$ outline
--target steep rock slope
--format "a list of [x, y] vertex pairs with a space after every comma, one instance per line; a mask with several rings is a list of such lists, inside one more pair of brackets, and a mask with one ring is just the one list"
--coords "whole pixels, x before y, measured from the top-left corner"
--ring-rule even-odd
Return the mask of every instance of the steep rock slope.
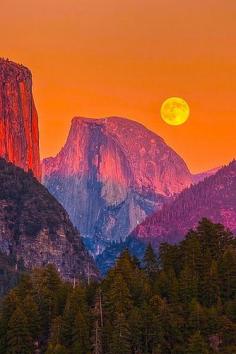
[[31, 169], [36, 177], [40, 180], [41, 172], [39, 150], [38, 118], [32, 93], [32, 79], [30, 71], [21, 65], [16, 64], [8, 60], [0, 59], [0, 156], [22, 168], [27, 171]]
[[163, 241], [170, 242], [176, 242], [182, 239], [188, 230], [195, 227], [201, 218], [208, 218], [217, 223], [221, 223], [236, 233], [236, 161], [234, 160], [227, 166], [220, 169], [216, 174], [209, 177], [203, 181], [181, 192], [172, 203], [165, 205], [162, 210], [149, 217], [135, 229], [132, 235], [141, 239], [151, 240], [154, 244], [158, 244]]
[[[68, 212], [72, 221], [81, 231], [82, 235], [91, 239], [87, 243], [95, 253], [99, 253], [107, 241], [124, 239], [138, 223], [161, 206], [164, 199], [180, 191], [191, 183], [192, 177], [184, 161], [158, 136], [137, 122], [122, 118], [112, 117], [101, 119], [74, 118], [71, 127], [68, 138], [65, 145], [56, 157], [45, 159], [43, 163], [43, 182], [49, 190], [62, 204]], [[96, 243], [98, 245], [97, 249], [93, 247]]]
[[27, 269], [44, 266], [50, 263], [55, 265], [63, 278], [68, 280], [81, 279], [89, 276], [96, 277], [97, 273], [93, 260], [85, 249], [79, 234], [70, 221], [68, 215], [63, 208], [49, 192], [37, 180], [31, 173], [26, 173], [21, 169], [10, 163], [7, 163], [4, 159], [0, 159], [0, 252], [14, 260], [16, 266], [22, 266]]

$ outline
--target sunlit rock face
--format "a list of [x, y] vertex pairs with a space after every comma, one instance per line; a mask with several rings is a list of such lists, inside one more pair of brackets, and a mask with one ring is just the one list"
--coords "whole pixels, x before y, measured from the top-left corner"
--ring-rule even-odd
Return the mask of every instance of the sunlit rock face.
[[203, 218], [207, 218], [216, 223], [222, 224], [236, 234], [236, 161], [234, 160], [227, 166], [220, 169], [216, 173], [200, 182], [181, 192], [174, 201], [164, 206], [161, 210], [149, 217], [133, 231], [132, 236], [143, 240], [150, 241], [157, 246], [162, 242], [167, 242], [174, 243], [182, 240], [189, 230], [196, 227], [199, 221]]
[[41, 172], [39, 150], [38, 118], [32, 94], [32, 79], [30, 71], [21, 65], [16, 64], [7, 60], [0, 59], [0, 156], [22, 168], [27, 171], [27, 170], [31, 169], [36, 177], [40, 180]]
[[158, 136], [137, 122], [123, 118], [111, 117], [112, 118], [98, 119], [74, 118], [71, 127], [67, 141], [65, 145], [56, 157], [45, 159], [43, 163], [43, 182], [49, 190], [62, 204], [68, 212], [74, 224], [78, 226], [83, 236], [90, 238], [89, 246], [96, 253], [102, 252], [102, 243], [124, 239], [146, 216], [151, 214], [160, 207], [165, 199], [180, 191], [191, 184], [192, 177], [184, 161]]

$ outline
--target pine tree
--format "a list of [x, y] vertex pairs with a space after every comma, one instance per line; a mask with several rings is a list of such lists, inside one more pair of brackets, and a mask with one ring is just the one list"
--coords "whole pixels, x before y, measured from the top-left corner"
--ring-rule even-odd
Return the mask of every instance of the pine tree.
[[195, 273], [188, 263], [181, 271], [179, 277], [179, 293], [181, 301], [185, 304], [186, 304], [190, 303], [193, 298], [198, 298], [198, 284], [197, 279]]
[[52, 344], [49, 344], [48, 349], [47, 348], [46, 354], [69, 354], [69, 352], [65, 347], [60, 344], [56, 344], [54, 347]]
[[73, 342], [73, 333], [75, 320], [77, 311], [79, 310], [78, 305], [75, 300], [74, 298], [74, 294], [72, 294], [68, 297], [67, 301], [62, 319], [61, 336], [61, 338], [62, 344], [69, 348], [72, 346]]
[[187, 321], [187, 334], [190, 335], [200, 330], [206, 326], [206, 316], [203, 308], [199, 302], [194, 298], [193, 298], [189, 306], [189, 315]]
[[132, 300], [131, 295], [126, 282], [120, 273], [116, 272], [113, 281], [107, 294], [107, 304], [109, 308], [110, 313], [114, 315], [115, 316], [119, 313], [121, 313], [128, 314], [130, 310], [132, 307]]
[[48, 265], [47, 267], [41, 269], [37, 269], [33, 271], [32, 276], [32, 282], [34, 287], [32, 295], [39, 309], [41, 326], [43, 332], [43, 336], [47, 336], [50, 331], [50, 326], [52, 319], [56, 317], [61, 314], [60, 304], [61, 300], [60, 298], [61, 294], [60, 292], [62, 288], [62, 282], [60, 278], [58, 273], [52, 265]]
[[236, 245], [233, 249], [232, 245], [231, 247], [227, 248], [219, 262], [219, 270], [220, 286], [221, 292], [223, 299], [227, 301], [236, 298]]
[[83, 354], [89, 352], [90, 347], [89, 334], [89, 327], [88, 320], [86, 317], [86, 312], [85, 314], [80, 311], [76, 315], [74, 323], [73, 332], [72, 343], [73, 341], [72, 348], [72, 352], [75, 354]]
[[[219, 313], [220, 310], [216, 307], [211, 307], [209, 308], [205, 308], [205, 316], [207, 320], [206, 322], [205, 320], [205, 326], [201, 328], [201, 332], [208, 336], [214, 335], [219, 333], [220, 329], [220, 317]], [[203, 331], [204, 329], [204, 333]]]
[[62, 317], [60, 316], [56, 316], [58, 317], [54, 318], [51, 324], [50, 332], [49, 343], [53, 349], [56, 345], [60, 344], [61, 339], [62, 321]]
[[215, 260], [212, 260], [209, 264], [209, 270], [205, 269], [205, 274], [201, 276], [203, 280], [202, 283], [202, 292], [201, 290], [202, 296], [202, 301], [205, 305], [209, 307], [211, 306], [215, 306], [220, 295], [219, 281], [218, 277], [218, 273], [217, 264]]
[[141, 313], [142, 319], [141, 326], [143, 340], [142, 343], [143, 352], [146, 353], [152, 352], [152, 350], [155, 345], [158, 341], [157, 335], [157, 331], [159, 336], [160, 333], [157, 321], [157, 312], [153, 309], [152, 305], [153, 299], [152, 300], [151, 298], [150, 303], [144, 302], [146, 303], [142, 304]]
[[60, 288], [62, 284], [60, 277], [58, 273], [53, 265], [50, 264], [46, 267], [41, 269], [38, 275], [38, 280], [40, 283], [39, 285], [44, 288], [46, 288], [50, 291], [54, 293], [58, 293], [57, 292]]
[[32, 293], [33, 287], [32, 280], [32, 276], [31, 278], [30, 274], [24, 273], [21, 276], [20, 281], [19, 283], [16, 291], [18, 298], [24, 300], [25, 296], [26, 292], [27, 294]]
[[30, 337], [30, 333], [26, 317], [22, 311], [18, 306], [11, 317], [8, 325], [7, 338], [7, 353], [12, 354], [31, 354], [33, 351], [33, 341], [31, 335]]
[[181, 320], [180, 316], [178, 312], [178, 308], [176, 305], [172, 306], [158, 296], [151, 299], [151, 310], [153, 314], [153, 325], [154, 341], [155, 347], [159, 347], [163, 353], [171, 353], [175, 350], [178, 352], [176, 348], [180, 347], [183, 342], [183, 330], [181, 327]]
[[225, 311], [227, 316], [231, 321], [236, 322], [236, 296], [235, 299], [230, 301], [227, 301], [225, 307]]
[[62, 343], [65, 347], [72, 348], [77, 341], [77, 347], [79, 352], [79, 342], [87, 346], [87, 342], [89, 334], [87, 330], [88, 326], [88, 316], [89, 314], [86, 301], [86, 296], [85, 298], [86, 293], [84, 288], [76, 287], [69, 295], [65, 307], [65, 309], [62, 317], [62, 321], [61, 336]]
[[226, 347], [236, 346], [236, 338], [235, 333], [236, 335], [236, 323], [229, 320], [226, 316], [222, 316], [220, 320], [221, 330], [220, 329], [222, 344], [223, 348]]
[[31, 335], [34, 340], [36, 340], [40, 333], [40, 317], [38, 307], [33, 298], [31, 295], [26, 295], [26, 296], [23, 302], [24, 314], [26, 315], [28, 326], [30, 330]]
[[16, 309], [19, 305], [20, 301], [15, 290], [11, 290], [5, 298], [3, 299], [1, 308], [0, 325], [0, 353], [4, 353], [6, 352], [7, 344], [7, 336], [8, 324], [11, 317]]
[[233, 234], [224, 228], [224, 226], [220, 224], [214, 224], [209, 219], [203, 218], [199, 223], [196, 231], [198, 236], [201, 243], [201, 247], [204, 257], [209, 255], [211, 260], [215, 260], [216, 261], [220, 259], [229, 246], [235, 245], [235, 240]]
[[150, 243], [149, 243], [146, 249], [144, 256], [143, 262], [145, 271], [151, 280], [154, 280], [156, 275], [157, 275], [158, 269], [158, 263], [156, 255]]
[[16, 309], [19, 305], [20, 304], [20, 300], [15, 290], [11, 290], [8, 294], [3, 300], [2, 305], [2, 310], [1, 315], [2, 313], [2, 318], [3, 322], [7, 323]]
[[120, 312], [121, 313], [116, 313], [116, 317], [113, 323], [113, 328], [111, 336], [110, 349], [110, 354], [130, 354], [131, 352], [131, 340], [130, 329], [128, 323], [128, 322], [124, 313]]
[[175, 245], [170, 245], [167, 243], [162, 243], [159, 248], [159, 253], [160, 267], [166, 272], [170, 270], [175, 272], [177, 275], [179, 268], [180, 254], [179, 247]]
[[99, 326], [99, 321], [97, 318], [94, 323], [93, 334], [91, 339], [92, 345], [92, 353], [95, 354], [103, 354], [103, 346], [102, 333], [102, 329], [100, 325]]
[[207, 345], [199, 331], [197, 331], [190, 337], [188, 346], [187, 347], [186, 354], [208, 354], [209, 352]]
[[93, 318], [93, 327], [91, 340], [92, 344], [92, 353], [95, 354], [102, 354], [103, 352], [103, 346], [102, 333], [104, 325], [103, 304], [101, 288], [99, 288], [95, 297], [95, 304], [92, 312]]
[[132, 352], [137, 353], [141, 353], [142, 345], [142, 323], [143, 319], [142, 317], [141, 310], [137, 307], [133, 307], [131, 311], [130, 312], [128, 319], [129, 328], [132, 330], [130, 330], [130, 334], [131, 342]]
[[147, 278], [142, 270], [137, 266], [136, 262], [127, 249], [122, 252], [116, 263], [114, 268], [109, 272], [103, 285], [103, 289], [107, 288], [110, 289], [113, 285], [113, 283], [118, 274], [122, 277], [130, 294], [132, 294], [132, 298], [135, 305], [140, 305], [150, 290], [150, 286], [148, 283]]
[[155, 283], [155, 288], [157, 291], [157, 293], [160, 293], [161, 297], [166, 298], [170, 301], [177, 302], [179, 297], [179, 283], [175, 273], [174, 269], [170, 267], [167, 267], [169, 268], [165, 270], [161, 270]]

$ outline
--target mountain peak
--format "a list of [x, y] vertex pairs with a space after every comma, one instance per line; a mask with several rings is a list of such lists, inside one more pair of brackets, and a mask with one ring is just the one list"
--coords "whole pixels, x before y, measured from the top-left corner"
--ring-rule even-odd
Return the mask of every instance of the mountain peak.
[[134, 120], [132, 120], [128, 118], [117, 116], [110, 116], [99, 118], [93, 118], [78, 116], [77, 116], [72, 119], [71, 124], [71, 128], [73, 128], [77, 126], [78, 125], [84, 124], [93, 125], [99, 125], [112, 128], [113, 127], [117, 126], [122, 127], [123, 125], [126, 129], [133, 128], [134, 128], [142, 130], [146, 130], [150, 132], [150, 134], [153, 134], [157, 139], [157, 137], [163, 141], [165, 140], [150, 130], [146, 128], [143, 124]]
[[78, 226], [84, 236], [100, 235], [104, 239], [115, 240], [126, 237], [129, 232], [149, 214], [160, 207], [164, 199], [169, 197], [178, 192], [192, 183], [192, 177], [183, 159], [158, 136], [139, 123], [129, 119], [118, 117], [111, 117], [96, 119], [80, 117], [75, 117], [72, 122], [68, 138], [64, 146], [55, 158], [46, 159], [43, 163], [43, 181], [50, 191], [64, 206], [69, 213], [74, 224]]

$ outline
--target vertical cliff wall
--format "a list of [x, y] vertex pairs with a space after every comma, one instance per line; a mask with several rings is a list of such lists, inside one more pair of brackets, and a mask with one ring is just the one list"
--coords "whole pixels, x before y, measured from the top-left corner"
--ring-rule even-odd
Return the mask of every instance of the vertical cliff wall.
[[40, 180], [41, 174], [40, 164], [39, 143], [38, 118], [32, 93], [32, 78], [31, 73], [28, 69], [21, 65], [16, 64], [8, 60], [0, 59], [0, 156], [22, 168], [26, 171], [32, 170], [35, 176]]

